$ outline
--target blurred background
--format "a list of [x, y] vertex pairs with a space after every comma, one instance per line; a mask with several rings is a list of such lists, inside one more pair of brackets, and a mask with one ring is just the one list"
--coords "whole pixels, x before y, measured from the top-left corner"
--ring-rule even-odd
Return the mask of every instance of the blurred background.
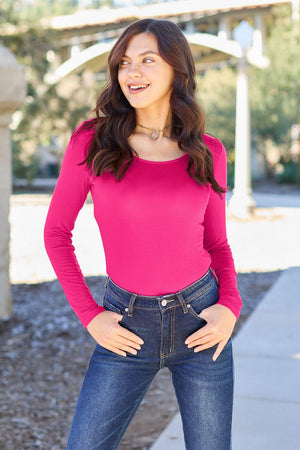
[[[75, 127], [84, 120], [93, 116], [90, 112], [95, 107], [97, 95], [108, 78], [107, 56], [116, 39], [130, 23], [145, 17], [162, 18], [174, 21], [183, 31], [190, 43], [197, 70], [197, 96], [206, 113], [206, 132], [219, 138], [226, 147], [228, 159], [227, 229], [238, 275], [238, 282], [243, 301], [241, 316], [235, 330], [236, 335], [283, 271], [300, 266], [300, 42], [299, 1], [256, 0], [164, 1], [37, 0], [1, 0], [0, 6], [0, 259], [1, 294], [0, 299], [0, 366], [3, 388], [0, 394], [0, 447], [6, 449], [63, 449], [80, 385], [93, 344], [92, 340], [80, 325], [69, 306], [45, 252], [43, 241], [43, 226], [66, 146]], [[122, 441], [120, 449], [148, 449], [178, 410], [168, 373], [163, 369], [153, 384]], [[79, 263], [95, 298], [100, 304], [106, 275], [105, 258], [100, 235], [94, 217], [90, 193], [74, 227], [73, 239]], [[155, 408], [162, 403], [160, 412]]]

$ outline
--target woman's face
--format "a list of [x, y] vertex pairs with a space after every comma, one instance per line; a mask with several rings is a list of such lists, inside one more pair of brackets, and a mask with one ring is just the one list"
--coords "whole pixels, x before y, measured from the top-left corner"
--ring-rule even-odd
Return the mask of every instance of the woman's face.
[[[123, 93], [131, 105], [136, 108], [146, 108], [156, 104], [160, 108], [163, 102], [169, 102], [170, 96], [173, 88], [174, 72], [173, 68], [159, 55], [156, 36], [149, 33], [140, 33], [132, 38], [129, 42], [126, 51], [119, 64], [118, 73], [118, 80]], [[148, 87], [135, 90], [131, 89], [129, 85], [136, 85], [134, 86], [144, 85]]]

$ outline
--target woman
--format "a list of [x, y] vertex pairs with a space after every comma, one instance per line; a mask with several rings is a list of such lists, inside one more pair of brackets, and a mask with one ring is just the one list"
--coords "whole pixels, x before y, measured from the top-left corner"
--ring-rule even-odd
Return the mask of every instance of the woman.
[[[204, 115], [196, 100], [195, 67], [189, 44], [178, 26], [169, 21], [148, 18], [136, 22], [126, 28], [112, 48], [108, 59], [110, 79], [97, 99], [96, 118], [82, 123], [73, 134], [67, 147], [58, 181], [51, 200], [44, 231], [46, 250], [69, 302], [82, 324], [97, 342], [83, 381], [68, 440], [67, 449], [116, 449], [156, 373], [164, 366], [170, 369], [183, 423], [185, 445], [188, 450], [227, 450], [231, 448], [231, 432], [234, 368], [232, 356], [231, 334], [240, 313], [241, 304], [233, 258], [226, 234], [226, 150], [217, 138], [204, 134]], [[93, 198], [95, 217], [99, 227], [105, 252], [107, 274], [103, 306], [97, 304], [88, 289], [74, 253], [71, 230], [90, 189]]]

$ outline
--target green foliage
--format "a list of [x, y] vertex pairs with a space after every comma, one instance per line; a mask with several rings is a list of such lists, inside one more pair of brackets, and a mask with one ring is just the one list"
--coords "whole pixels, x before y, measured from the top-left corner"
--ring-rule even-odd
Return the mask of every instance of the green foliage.
[[227, 166], [227, 184], [230, 189], [232, 189], [234, 185], [234, 163], [228, 163]]
[[236, 74], [233, 68], [224, 66], [219, 69], [210, 70], [206, 72], [200, 77], [198, 77], [198, 95], [200, 103], [203, 105], [206, 117], [206, 132], [220, 139], [224, 145], [226, 149], [228, 161], [227, 168], [227, 184], [231, 189], [234, 185], [234, 157], [235, 135], [235, 115], [236, 93]]
[[206, 117], [206, 131], [215, 136], [222, 141], [226, 148], [228, 155], [230, 155], [234, 148], [235, 134], [235, 114], [236, 92], [236, 73], [231, 67], [225, 66], [221, 68], [207, 71], [197, 79], [198, 85], [198, 95], [200, 103], [203, 105]]
[[[7, 23], [18, 25], [21, 23], [26, 24], [38, 24], [41, 18], [46, 18], [75, 13], [78, 8], [81, 0], [33, 0], [29, 1], [25, 0], [3, 0], [0, 5], [0, 25]], [[85, 5], [85, 8], [93, 8], [97, 9], [103, 6], [113, 7], [113, 0], [91, 0], [89, 6]]]
[[284, 161], [279, 165], [282, 167], [282, 171], [276, 174], [275, 179], [278, 184], [288, 183], [293, 184], [297, 183], [297, 178], [298, 166], [296, 162], [291, 159], [287, 160], [289, 161]]
[[39, 158], [34, 154], [29, 155], [26, 161], [23, 160], [20, 147], [16, 142], [12, 142], [12, 161], [13, 177], [17, 178], [26, 179], [29, 186], [37, 174], [40, 162]]
[[2, 37], [3, 42], [15, 55], [19, 63], [25, 65], [25, 74], [27, 85], [27, 95], [23, 107], [19, 110], [20, 118], [17, 128], [11, 130], [13, 149], [13, 175], [19, 177], [24, 177], [29, 180], [37, 173], [37, 159], [34, 155], [37, 147], [49, 145], [53, 135], [60, 135], [60, 145], [63, 150], [72, 131], [91, 109], [94, 105], [96, 86], [88, 91], [89, 87], [85, 83], [83, 70], [65, 80], [58, 85], [50, 86], [45, 83], [44, 78], [50, 67], [47, 55], [48, 50], [54, 49], [59, 39], [58, 33], [53, 30], [45, 29], [38, 23], [29, 25], [25, 33], [19, 25], [13, 34], [8, 33]]
[[58, 15], [70, 14], [74, 12], [78, 5], [78, 0], [34, 0], [30, 1], [22, 0], [6, 0], [0, 3], [0, 24], [8, 23], [16, 25], [25, 24], [36, 24], [40, 22], [41, 17], [52, 17]]
[[[267, 140], [280, 150], [284, 155], [288, 155], [290, 148], [290, 130], [293, 123], [300, 123], [300, 41], [295, 32], [296, 25], [292, 22], [290, 5], [273, 8], [273, 17], [269, 15], [267, 25], [268, 31], [267, 44], [270, 66], [266, 69], [258, 69], [253, 66], [249, 67], [249, 81], [251, 116], [252, 146], [256, 147], [259, 153], [264, 157], [267, 170], [272, 171], [268, 164], [265, 144]], [[206, 71], [204, 75], [198, 78], [199, 99], [206, 111], [207, 131], [221, 139], [225, 146], [229, 157], [228, 173], [229, 179], [233, 174], [233, 164], [232, 159], [234, 154], [235, 138], [236, 72], [236, 68], [228, 67]], [[294, 176], [288, 176], [288, 180], [295, 180]], [[287, 168], [288, 174], [293, 169]]]
[[252, 121], [253, 131], [257, 133], [260, 141], [269, 138], [277, 145], [285, 144], [287, 151], [290, 146], [290, 129], [292, 124], [300, 123], [300, 62], [299, 58], [300, 50], [300, 44], [299, 37], [294, 36], [293, 29], [296, 25], [292, 23], [290, 7], [288, 5], [274, 9], [276, 15], [270, 29], [270, 35], [268, 41], [268, 53], [271, 63], [267, 69], [263, 70], [252, 67], [250, 76]]

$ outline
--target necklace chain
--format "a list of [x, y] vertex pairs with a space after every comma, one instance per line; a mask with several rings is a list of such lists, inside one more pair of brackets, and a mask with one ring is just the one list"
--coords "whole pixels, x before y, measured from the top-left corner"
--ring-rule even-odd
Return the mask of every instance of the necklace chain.
[[151, 137], [153, 140], [157, 139], [159, 135], [158, 136], [157, 132], [162, 132], [168, 129], [172, 124], [172, 123], [170, 124], [164, 128], [165, 129], [159, 130], [155, 129], [146, 127], [140, 124], [136, 124], [142, 127], [143, 128], [150, 130], [152, 130]]

